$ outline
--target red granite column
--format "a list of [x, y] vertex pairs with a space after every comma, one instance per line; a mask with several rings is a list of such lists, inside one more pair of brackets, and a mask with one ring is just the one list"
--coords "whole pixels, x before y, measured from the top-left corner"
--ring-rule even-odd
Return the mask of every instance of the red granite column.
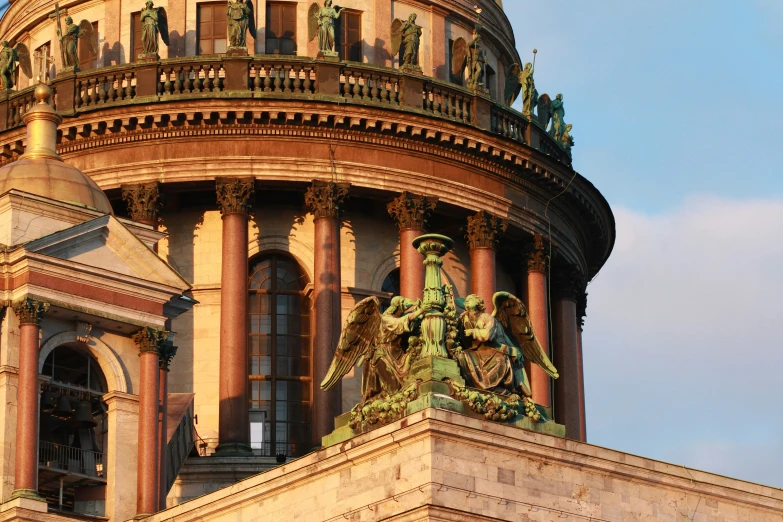
[[553, 340], [554, 364], [560, 376], [555, 382], [555, 421], [566, 426], [566, 437], [576, 440], [581, 440], [581, 426], [580, 409], [577, 310], [578, 293], [581, 286], [581, 277], [579, 272], [569, 267], [558, 270], [554, 279], [552, 308], [553, 316]]
[[169, 342], [167, 342], [162, 345], [159, 361], [159, 380], [160, 384], [159, 397], [159, 406], [160, 410], [158, 426], [159, 482], [159, 492], [160, 490], [159, 503], [160, 509], [166, 509], [166, 499], [168, 491], [168, 451], [167, 422], [168, 404], [167, 400], [168, 390], [168, 376], [170, 364], [178, 348]]
[[248, 215], [251, 197], [254, 191], [254, 178], [224, 178], [217, 181], [217, 197], [223, 216], [220, 334], [219, 443], [215, 453], [221, 456], [244, 456], [253, 454], [249, 443], [248, 359], [247, 347], [248, 341]]
[[425, 273], [422, 255], [413, 246], [413, 240], [426, 232], [425, 228], [428, 220], [437, 203], [437, 198], [412, 194], [408, 192], [404, 192], [387, 206], [388, 213], [395, 219], [400, 231], [400, 295], [412, 299], [422, 298], [423, 294]]
[[587, 292], [581, 292], [577, 302], [577, 311], [578, 323], [577, 336], [578, 358], [579, 397], [580, 399], [580, 441], [586, 441], [586, 420], [585, 397], [584, 372], [582, 346], [582, 336], [584, 321], [586, 314], [587, 296]]
[[[528, 310], [534, 333], [544, 350], [551, 359], [548, 306], [547, 281], [546, 269], [547, 259], [543, 237], [539, 234], [535, 234], [533, 247], [528, 257], [527, 270]], [[534, 402], [548, 408], [552, 406], [551, 393], [551, 378], [536, 364], [526, 364], [529, 374]]]
[[167, 337], [169, 332], [146, 327], [131, 336], [140, 351], [139, 417], [138, 428], [137, 498], [137, 516], [153, 514], [159, 510], [159, 454], [158, 450], [159, 380], [159, 363], [160, 347]]
[[315, 329], [313, 339], [313, 436], [315, 445], [320, 445], [322, 437], [334, 430], [334, 418], [341, 413], [341, 386], [335, 386], [327, 392], [322, 391], [319, 386], [329, 367], [339, 338], [341, 321], [341, 268], [340, 245], [340, 208], [350, 185], [327, 182], [313, 181], [305, 196], [306, 203], [314, 215], [315, 230], [313, 247], [314, 253], [313, 309]]
[[491, 307], [492, 300], [496, 287], [496, 261], [495, 257], [497, 243], [507, 227], [507, 221], [480, 210], [477, 214], [468, 217], [467, 232], [466, 237], [468, 241], [470, 258], [470, 293], [479, 295], [484, 301], [486, 306]]
[[12, 498], [21, 497], [43, 500], [38, 494], [38, 454], [39, 392], [40, 388], [38, 367], [40, 323], [43, 315], [49, 307], [48, 303], [30, 299], [25, 299], [12, 306], [20, 322], [20, 338], [17, 399], [17, 412], [14, 490]]

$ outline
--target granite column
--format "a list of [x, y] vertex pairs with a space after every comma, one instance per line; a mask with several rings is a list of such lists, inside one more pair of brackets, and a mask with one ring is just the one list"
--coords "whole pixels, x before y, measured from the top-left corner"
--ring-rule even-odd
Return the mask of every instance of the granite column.
[[476, 214], [468, 217], [466, 237], [469, 245], [470, 265], [470, 294], [477, 294], [484, 300], [485, 306], [491, 307], [492, 299], [496, 289], [496, 250], [499, 239], [505, 233], [507, 226], [506, 220], [494, 216], [484, 211], [480, 211]]
[[422, 298], [425, 278], [425, 269], [421, 255], [413, 245], [413, 240], [426, 232], [426, 224], [437, 203], [437, 198], [412, 194], [408, 192], [404, 192], [387, 206], [388, 213], [396, 220], [400, 234], [400, 282], [399, 295], [416, 300]]
[[576, 440], [581, 440], [581, 430], [579, 381], [578, 339], [577, 316], [577, 301], [582, 282], [581, 273], [573, 267], [562, 267], [555, 272], [552, 307], [553, 315], [553, 340], [554, 364], [561, 376], [555, 382], [555, 421], [566, 426], [566, 437]]
[[577, 303], [577, 314], [578, 322], [577, 326], [578, 372], [578, 388], [580, 404], [580, 440], [586, 442], [586, 419], [585, 396], [584, 369], [583, 362], [582, 335], [584, 323], [584, 319], [586, 315], [587, 297], [587, 292], [580, 292]]
[[159, 489], [160, 493], [159, 502], [160, 509], [166, 509], [166, 499], [168, 492], [168, 439], [167, 434], [168, 428], [167, 424], [168, 404], [168, 375], [171, 362], [177, 351], [177, 347], [170, 342], [162, 344], [159, 361], [159, 380], [160, 384], [159, 397], [159, 406], [160, 410], [158, 428], [159, 481]]
[[13, 497], [22, 497], [42, 500], [38, 493], [38, 447], [39, 435], [38, 431], [39, 417], [39, 373], [38, 369], [40, 342], [40, 326], [43, 315], [49, 307], [48, 303], [28, 298], [14, 304], [13, 309], [19, 320], [20, 337], [18, 381], [15, 468]]
[[161, 347], [169, 333], [165, 331], [146, 327], [135, 333], [132, 337], [138, 348], [140, 357], [138, 444], [137, 483], [137, 517], [151, 514], [159, 511], [159, 453], [158, 449], [159, 435], [158, 428], [159, 404], [159, 360]]
[[340, 335], [341, 315], [341, 291], [340, 214], [342, 203], [349, 190], [349, 184], [318, 181], [314, 181], [305, 194], [305, 202], [314, 215], [314, 257], [313, 306], [315, 327], [313, 342], [313, 436], [315, 446], [320, 445], [322, 437], [334, 430], [334, 418], [341, 413], [341, 386], [335, 386], [327, 392], [322, 391], [319, 386], [329, 367]]
[[217, 183], [217, 198], [222, 212], [222, 263], [221, 288], [219, 394], [219, 444], [215, 452], [221, 456], [242, 456], [251, 455], [249, 425], [248, 376], [248, 216], [254, 191], [255, 178], [220, 178]]
[[[535, 335], [547, 355], [551, 358], [549, 327], [549, 317], [547, 283], [547, 255], [543, 238], [541, 234], [535, 234], [534, 242], [528, 255], [527, 268], [528, 311]], [[552, 407], [551, 378], [536, 364], [525, 363], [530, 379], [534, 402], [548, 408]]]

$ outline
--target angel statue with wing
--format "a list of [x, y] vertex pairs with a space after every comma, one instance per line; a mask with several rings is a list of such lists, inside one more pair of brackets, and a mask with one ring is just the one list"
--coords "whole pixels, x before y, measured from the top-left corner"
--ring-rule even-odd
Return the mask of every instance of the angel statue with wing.
[[142, 46], [143, 54], [148, 55], [157, 55], [159, 48], [158, 35], [168, 47], [169, 43], [169, 35], [166, 10], [162, 7], [154, 7], [152, 0], [147, 0], [145, 7], [140, 14], [140, 20], [142, 27]]
[[67, 16], [65, 20], [66, 27], [64, 33], [60, 32], [59, 22], [57, 26], [63, 55], [64, 66], [78, 68], [79, 61], [78, 52], [78, 38], [86, 39], [90, 46], [92, 52], [97, 55], [99, 49], [96, 35], [92, 25], [88, 20], [82, 20], [77, 26], [73, 21], [72, 16]]
[[332, 0], [325, 0], [322, 8], [316, 3], [311, 4], [308, 13], [308, 30], [309, 40], [313, 40], [317, 35], [318, 41], [318, 48], [320, 53], [335, 54], [335, 35], [334, 26], [335, 22], [340, 16], [344, 8], [335, 9], [332, 5]]
[[452, 61], [451, 66], [453, 75], [458, 76], [463, 76], [467, 66], [467, 86], [472, 89], [477, 89], [484, 88], [484, 82], [487, 59], [486, 51], [481, 47], [481, 27], [477, 24], [473, 31], [473, 39], [468, 43], [462, 36], [456, 40], [452, 47]]
[[32, 77], [32, 70], [29, 51], [24, 43], [18, 42], [15, 46], [11, 47], [8, 41], [3, 40], [0, 49], [0, 77], [2, 84], [2, 89], [8, 91], [14, 87], [14, 78], [16, 74], [17, 63], [22, 71], [28, 78]]
[[459, 325], [463, 338], [463, 350], [456, 355], [467, 384], [476, 388], [502, 395], [516, 394], [523, 397], [530, 397], [532, 393], [528, 377], [523, 365], [525, 358], [538, 365], [552, 378], [558, 378], [558, 373], [540, 344], [535, 335], [524, 305], [518, 298], [507, 292], [496, 292], [493, 297], [494, 310], [492, 314], [487, 313], [483, 301], [480, 296], [473, 294], [466, 297], [464, 301], [465, 312], [459, 317]]
[[406, 22], [396, 18], [392, 24], [391, 37], [392, 35], [392, 55], [397, 55], [402, 50], [403, 56], [401, 62], [402, 67], [407, 66], [417, 68], [419, 67], [419, 58], [420, 38], [422, 34], [422, 27], [416, 24], [417, 14], [411, 13]]
[[431, 309], [431, 305], [413, 301], [396, 295], [387, 310], [381, 313], [379, 300], [375, 297], [369, 297], [359, 302], [350, 313], [341, 334], [331, 366], [321, 384], [323, 390], [328, 391], [348, 373], [354, 365], [364, 365], [362, 381], [362, 396], [365, 401], [383, 393], [392, 394], [400, 390], [409, 373], [411, 364], [411, 355], [403, 345], [406, 335], [415, 331], [416, 320]]

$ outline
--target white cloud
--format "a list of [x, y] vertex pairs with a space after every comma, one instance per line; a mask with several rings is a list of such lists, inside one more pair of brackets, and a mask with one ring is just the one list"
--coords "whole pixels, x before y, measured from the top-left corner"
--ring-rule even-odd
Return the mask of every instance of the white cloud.
[[699, 195], [666, 214], [648, 216], [623, 208], [615, 208], [618, 241], [610, 260], [588, 290], [590, 296], [584, 336], [589, 442], [686, 465], [783, 487], [783, 412], [781, 408], [783, 359], [783, 269], [783, 200], [735, 200]]

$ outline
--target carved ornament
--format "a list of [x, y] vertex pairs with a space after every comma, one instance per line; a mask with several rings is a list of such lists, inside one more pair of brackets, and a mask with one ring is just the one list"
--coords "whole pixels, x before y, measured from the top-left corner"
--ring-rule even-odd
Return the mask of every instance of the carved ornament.
[[483, 248], [488, 248], [495, 249], [500, 238], [506, 231], [508, 224], [506, 220], [490, 214], [485, 211], [481, 211], [476, 214], [468, 217], [467, 224], [467, 232], [466, 236], [470, 249]]
[[161, 352], [161, 347], [168, 337], [169, 333], [168, 331], [147, 327], [145, 327], [132, 335], [132, 339], [139, 349], [140, 354], [148, 352], [154, 352], [160, 356]]
[[144, 222], [157, 223], [158, 219], [158, 214], [161, 204], [159, 200], [159, 182], [158, 182], [131, 185], [121, 185], [122, 197], [128, 205], [128, 211], [132, 220], [139, 222]]
[[314, 214], [315, 218], [321, 218], [326, 217], [335, 218], [339, 216], [343, 202], [350, 188], [350, 184], [346, 183], [337, 183], [314, 180], [305, 195], [305, 200], [306, 204]]
[[546, 250], [545, 243], [542, 234], [535, 234], [533, 243], [529, 251], [527, 260], [528, 264], [528, 272], [540, 272], [545, 273], [549, 256]]
[[82, 321], [76, 321], [76, 339], [81, 342], [86, 343], [90, 341], [92, 325], [89, 323]]
[[569, 299], [578, 302], [580, 295], [584, 293], [585, 286], [583, 274], [579, 269], [570, 265], [569, 266], [561, 267], [554, 271], [553, 284], [553, 294], [556, 299]]
[[587, 292], [581, 292], [577, 300], [577, 317], [579, 324], [580, 329], [582, 329], [584, 325], [584, 320], [586, 316], [586, 312], [587, 300], [588, 295]]
[[29, 298], [27, 298], [13, 304], [12, 307], [19, 320], [20, 325], [31, 324], [39, 326], [45, 312], [49, 309], [50, 305], [48, 302], [41, 301]]
[[387, 205], [387, 209], [392, 218], [394, 218], [400, 230], [416, 229], [421, 230], [425, 229], [432, 212], [436, 206], [438, 201], [437, 197], [422, 196], [405, 191]]
[[172, 361], [178, 349], [171, 341], [166, 341], [161, 344], [159, 354], [160, 357], [159, 362], [159, 368], [168, 372]]
[[465, 403], [475, 413], [483, 415], [486, 419], [494, 421], [507, 421], [512, 420], [521, 415], [531, 418], [535, 422], [540, 422], [544, 419], [533, 401], [528, 397], [521, 397], [516, 394], [505, 396], [500, 396], [494, 393], [468, 388], [451, 381], [450, 384], [453, 397]]
[[252, 197], [254, 193], [255, 178], [219, 178], [216, 180], [217, 200], [223, 215], [234, 213], [250, 213], [252, 206]]

